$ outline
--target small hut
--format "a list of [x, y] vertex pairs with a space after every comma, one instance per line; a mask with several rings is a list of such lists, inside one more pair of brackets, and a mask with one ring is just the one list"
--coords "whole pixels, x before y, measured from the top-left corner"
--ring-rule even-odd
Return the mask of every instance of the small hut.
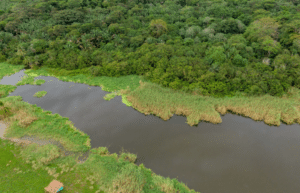
[[45, 189], [46, 193], [56, 193], [62, 190], [63, 188], [63, 183], [60, 182], [56, 180], [53, 180]]

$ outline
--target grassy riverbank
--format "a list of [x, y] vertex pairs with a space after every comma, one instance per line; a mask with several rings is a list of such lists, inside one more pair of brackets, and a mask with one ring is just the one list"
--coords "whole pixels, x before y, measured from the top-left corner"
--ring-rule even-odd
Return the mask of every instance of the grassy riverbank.
[[[39, 192], [54, 179], [61, 181], [64, 185], [64, 192], [154, 192], [196, 192], [174, 179], [165, 178], [155, 174], [149, 169], [145, 168], [142, 164], [138, 166], [134, 164], [136, 159], [136, 155], [124, 152], [110, 154], [106, 147], [102, 147], [90, 150], [90, 140], [88, 135], [76, 129], [68, 119], [44, 110], [39, 107], [24, 102], [20, 96], [7, 97], [9, 93], [16, 89], [16, 86], [6, 85], [0, 85], [1, 95], [0, 101], [4, 104], [0, 107], [2, 113], [1, 118], [6, 124], [5, 140], [0, 139], [1, 159], [1, 177], [0, 192]], [[84, 163], [80, 163], [77, 156], [70, 155], [66, 156], [58, 146], [51, 144], [40, 146], [33, 144], [25, 145], [20, 145], [10, 142], [7, 138], [20, 138], [24, 136], [35, 136], [41, 139], [54, 139], [62, 144], [65, 150], [81, 153], [91, 150], [89, 156]], [[133, 76], [131, 77], [115, 78], [108, 78], [104, 77], [103, 80], [106, 90], [115, 91], [119, 89], [131, 88], [133, 91], [138, 85], [139, 77]], [[17, 66], [1, 63], [0, 66], [1, 70], [0, 77], [13, 74], [24, 68], [21, 66]], [[31, 77], [21, 80], [20, 85], [26, 83], [36, 84]], [[79, 75], [68, 78], [80, 81], [84, 80], [84, 75]], [[28, 74], [35, 77], [39, 71], [35, 71], [36, 74]], [[119, 87], [114, 85], [120, 83]]]
[[220, 114], [224, 115], [228, 112], [243, 115], [241, 116], [249, 117], [256, 121], [264, 121], [266, 124], [279, 126], [281, 121], [287, 124], [300, 123], [300, 90], [294, 87], [291, 88], [288, 93], [281, 97], [276, 97], [268, 95], [247, 97], [242, 93], [238, 93], [233, 97], [217, 98], [206, 96], [193, 95], [163, 87], [157, 84], [146, 81], [143, 77], [134, 75], [119, 77], [91, 77], [88, 73], [88, 68], [80, 71], [79, 70], [69, 71], [65, 70], [49, 69], [44, 67], [38, 70], [29, 70], [24, 72], [29, 76], [48, 75], [56, 77], [60, 80], [87, 84], [93, 86], [101, 86], [103, 90], [114, 93], [108, 94], [104, 99], [109, 100], [118, 95], [122, 95], [122, 101], [129, 106], [131, 106], [140, 112], [146, 114], [153, 114], [167, 121], [174, 114], [187, 116], [187, 123], [191, 126], [196, 125], [202, 120], [216, 124], [222, 122]]

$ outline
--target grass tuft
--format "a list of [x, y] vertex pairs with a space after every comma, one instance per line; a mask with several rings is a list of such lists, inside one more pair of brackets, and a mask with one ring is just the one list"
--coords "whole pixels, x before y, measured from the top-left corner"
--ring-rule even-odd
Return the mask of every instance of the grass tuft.
[[45, 91], [39, 91], [33, 95], [35, 96], [33, 97], [37, 97], [40, 98], [46, 95], [48, 93]]

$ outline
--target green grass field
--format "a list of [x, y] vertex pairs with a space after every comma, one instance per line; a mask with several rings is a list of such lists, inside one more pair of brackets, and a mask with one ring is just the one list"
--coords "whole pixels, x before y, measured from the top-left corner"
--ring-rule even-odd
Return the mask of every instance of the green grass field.
[[30, 163], [25, 163], [23, 159], [19, 157], [22, 150], [21, 146], [17, 146], [13, 143], [8, 140], [4, 140], [0, 139], [0, 169], [1, 173], [0, 178], [0, 192], [5, 193], [16, 192], [40, 192], [52, 181], [53, 177], [48, 174], [48, 172], [42, 169], [33, 169], [32, 164]]

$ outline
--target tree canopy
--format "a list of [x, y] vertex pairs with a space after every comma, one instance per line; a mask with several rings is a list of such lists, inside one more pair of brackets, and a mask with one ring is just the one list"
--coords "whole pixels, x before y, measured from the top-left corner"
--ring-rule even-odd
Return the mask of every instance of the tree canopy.
[[70, 69], [90, 68], [92, 76], [120, 76], [132, 74], [143, 75], [151, 81], [166, 87], [187, 92], [218, 97], [232, 96], [237, 92], [243, 92], [247, 95], [258, 95], [269, 94], [275, 96], [282, 96], [291, 86], [300, 88], [299, 68], [300, 38], [300, 0], [264, 0], [260, 1], [256, 0], [213, 0], [113, 0], [38, 0], [32, 1], [18, 0], [14, 1], [2, 0], [0, 4], [0, 61], [6, 61], [13, 64], [23, 64], [29, 68], [37, 68], [41, 66]]

